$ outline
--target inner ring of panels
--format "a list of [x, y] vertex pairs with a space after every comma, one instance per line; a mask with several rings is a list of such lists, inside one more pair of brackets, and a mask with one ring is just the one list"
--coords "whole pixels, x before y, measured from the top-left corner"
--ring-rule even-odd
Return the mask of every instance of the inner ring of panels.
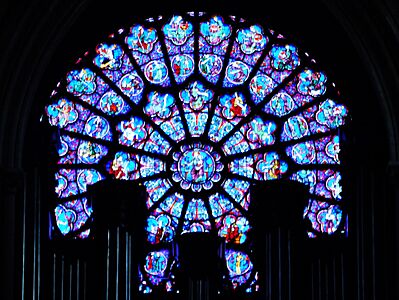
[[[55, 172], [57, 200], [53, 207], [53, 236], [83, 239], [89, 237], [92, 210], [87, 200], [87, 186], [106, 179], [134, 180], [144, 183], [149, 195], [146, 204], [148, 209], [147, 240], [150, 245], [166, 243], [187, 232], [216, 232], [227, 241], [226, 257], [230, 280], [234, 286], [246, 284], [254, 278], [250, 257], [245, 248], [248, 244], [247, 234], [252, 229], [246, 213], [251, 200], [249, 190], [251, 182], [288, 179], [308, 186], [309, 203], [302, 213], [313, 224], [307, 234], [314, 239], [320, 234], [347, 234], [346, 216], [341, 195], [340, 137], [338, 129], [345, 123], [348, 113], [334, 85], [308, 54], [303, 52], [283, 36], [261, 24], [255, 23], [232, 16], [211, 15], [204, 13], [189, 13], [174, 16], [148, 19], [112, 34], [77, 61], [53, 91], [46, 113], [50, 124], [59, 128], [60, 138], [59, 157]], [[142, 289], [148, 292], [162, 281], [170, 265], [170, 252], [163, 250], [149, 253], [141, 276], [148, 276], [150, 284]], [[172, 283], [168, 282], [165, 289], [171, 289]]]

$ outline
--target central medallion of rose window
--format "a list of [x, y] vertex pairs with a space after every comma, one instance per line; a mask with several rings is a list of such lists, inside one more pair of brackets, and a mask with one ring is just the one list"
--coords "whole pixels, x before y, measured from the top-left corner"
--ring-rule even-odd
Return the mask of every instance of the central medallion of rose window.
[[216, 182], [220, 181], [221, 177], [220, 171], [223, 169], [223, 165], [220, 161], [220, 154], [213, 150], [213, 147], [208, 145], [203, 145], [199, 143], [195, 143], [190, 145], [184, 145], [180, 147], [180, 151], [173, 152], [173, 162], [171, 168], [173, 175], [172, 177], [175, 182], [180, 183], [181, 188], [185, 190], [190, 189], [195, 192], [199, 192], [203, 189], [207, 190], [211, 189]]
[[202, 183], [209, 180], [215, 172], [215, 163], [210, 153], [206, 151], [201, 149], [196, 148], [183, 153], [178, 162], [178, 170], [182, 178], [186, 181], [192, 183]]

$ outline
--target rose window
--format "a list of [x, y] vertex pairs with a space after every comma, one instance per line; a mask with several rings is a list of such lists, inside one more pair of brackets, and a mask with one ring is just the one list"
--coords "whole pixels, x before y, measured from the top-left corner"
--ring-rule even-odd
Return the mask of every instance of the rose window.
[[170, 268], [174, 259], [170, 244], [178, 236], [190, 232], [213, 232], [226, 240], [227, 281], [233, 289], [239, 287], [251, 292], [256, 289], [257, 274], [250, 247], [251, 221], [248, 216], [248, 208], [251, 201], [250, 188], [252, 183], [270, 180], [290, 180], [302, 183], [308, 190], [308, 205], [303, 208], [303, 216], [310, 221], [311, 227], [307, 233], [310, 238], [317, 238], [320, 234], [347, 235], [345, 200], [342, 194], [341, 131], [348, 117], [348, 111], [334, 83], [307, 53], [302, 51], [282, 35], [263, 24], [233, 16], [224, 16], [190, 12], [185, 14], [147, 19], [117, 31], [86, 53], [66, 73], [54, 90], [45, 109], [49, 123], [59, 130], [59, 156], [55, 164], [55, 200], [52, 209], [52, 238], [87, 239], [91, 234], [92, 210], [87, 200], [87, 187], [103, 180], [113, 179], [142, 182], [148, 193], [146, 204], [148, 211], [146, 233], [149, 250], [140, 271], [141, 291], [147, 293], [159, 288], [169, 292], [174, 290], [173, 273]]

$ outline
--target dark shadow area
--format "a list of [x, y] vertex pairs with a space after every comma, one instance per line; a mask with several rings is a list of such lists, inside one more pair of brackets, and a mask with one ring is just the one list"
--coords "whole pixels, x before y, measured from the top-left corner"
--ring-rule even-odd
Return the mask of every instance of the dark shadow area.
[[[54, 240], [51, 242], [57, 255], [61, 255], [63, 259], [59, 265], [59, 276], [64, 276], [64, 280], [68, 281], [69, 276], [68, 269], [63, 270], [63, 265], [72, 265], [76, 268], [82, 268], [81, 272], [82, 276], [71, 278], [71, 285], [81, 286], [81, 299], [100, 299], [105, 295], [119, 295], [120, 299], [128, 299], [128, 295], [136, 295], [139, 287], [138, 269], [145, 259], [145, 226], [148, 212], [145, 203], [147, 194], [143, 185], [134, 182], [105, 180], [88, 188], [89, 198], [94, 211], [91, 217], [91, 231], [88, 239], [79, 240], [63, 239]], [[63, 291], [60, 287], [57, 291]]]
[[186, 233], [177, 238], [176, 242], [178, 249], [178, 258], [180, 266], [177, 276], [178, 289], [181, 290], [181, 295], [182, 299], [200, 300], [204, 299], [215, 300], [221, 289], [222, 281], [222, 277], [225, 273], [225, 263], [224, 252], [225, 248], [223, 239], [211, 233]]
[[[259, 278], [264, 282], [269, 296], [260, 299], [278, 299], [277, 290], [281, 289], [295, 297], [295, 290], [307, 295], [301, 299], [357, 299], [397, 299], [398, 282], [398, 170], [397, 155], [398, 59], [398, 5], [396, 1], [290, 1], [286, 2], [238, 1], [155, 1], [142, 4], [125, 0], [113, 2], [87, 0], [83, 1], [6, 1], [0, 5], [0, 15], [4, 25], [0, 33], [5, 44], [1, 49], [2, 55], [1, 122], [1, 168], [2, 172], [1, 195], [2, 226], [5, 245], [2, 250], [3, 299], [92, 299], [89, 295], [83, 295], [85, 284], [90, 284], [92, 290], [104, 291], [107, 281], [95, 281], [104, 269], [98, 265], [102, 245], [107, 245], [108, 238], [98, 245], [91, 239], [86, 241], [70, 240], [66, 243], [48, 239], [49, 225], [49, 207], [53, 207], [54, 177], [48, 166], [47, 137], [39, 120], [51, 92], [59, 80], [84, 52], [91, 49], [108, 34], [143, 18], [196, 9], [240, 16], [268, 23], [270, 27], [283, 34], [301, 49], [308, 52], [327, 73], [330, 81], [336, 83], [353, 116], [351, 133], [346, 139], [348, 156], [342, 159], [345, 201], [349, 207], [349, 239], [344, 241], [331, 237], [302, 241], [303, 234], [290, 227], [278, 225], [279, 215], [275, 212], [287, 213], [288, 202], [282, 201], [289, 192], [277, 187], [266, 187], [274, 196], [260, 192], [259, 197], [265, 210], [254, 224], [253, 234], [260, 236], [255, 259], [264, 265]], [[115, 211], [108, 214], [109, 205], [104, 205], [105, 223], [122, 206], [115, 197], [116, 189], [109, 189], [107, 203], [115, 202]], [[110, 243], [115, 245], [126, 237], [127, 227], [113, 227]], [[287, 274], [290, 263], [292, 282], [280, 281], [278, 266], [284, 266], [281, 274]], [[91, 277], [82, 275], [89, 266], [83, 262], [88, 259], [92, 261]], [[82, 294], [77, 298], [72, 289], [77, 290], [77, 274]], [[108, 231], [99, 225], [97, 233], [103, 232], [107, 238]], [[314, 279], [298, 288], [307, 276]], [[228, 300], [249, 298], [231, 295]], [[168, 299], [156, 294], [154, 299]], [[288, 250], [292, 255], [288, 264]], [[44, 179], [51, 176], [51, 183]], [[257, 257], [262, 250], [265, 255]], [[133, 182], [122, 182], [128, 186]], [[258, 204], [254, 196], [253, 205]], [[266, 182], [271, 185], [278, 182]]]
[[264, 182], [253, 185], [251, 192], [251, 204], [249, 209], [253, 228], [252, 235], [254, 254], [254, 264], [259, 271], [260, 299], [306, 299], [311, 291], [311, 275], [308, 267], [310, 263], [309, 246], [306, 231], [308, 224], [303, 217], [303, 213], [308, 201], [307, 187], [297, 182], [281, 180]]

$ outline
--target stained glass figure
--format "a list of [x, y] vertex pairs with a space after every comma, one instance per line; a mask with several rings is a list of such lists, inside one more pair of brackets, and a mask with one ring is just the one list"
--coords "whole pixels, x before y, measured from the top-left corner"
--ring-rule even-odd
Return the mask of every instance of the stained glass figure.
[[293, 180], [307, 186], [309, 203], [302, 213], [312, 226], [307, 233], [311, 239], [322, 235], [347, 235], [344, 173], [341, 165], [342, 129], [349, 117], [349, 113], [334, 85], [323, 70], [319, 70], [313, 59], [265, 24], [255, 23], [239, 18], [197, 12], [141, 21], [110, 35], [106, 42], [99, 43], [68, 72], [52, 94], [45, 110], [49, 123], [59, 130], [58, 156], [54, 161], [54, 200], [51, 206], [53, 238], [89, 239], [93, 211], [87, 200], [87, 187], [105, 179], [138, 180], [143, 183], [148, 194], [146, 204], [148, 211], [145, 232], [148, 252], [138, 275], [141, 279], [140, 290], [145, 294], [161, 288], [165, 291], [175, 291], [171, 266], [176, 262], [170, 247], [176, 237], [189, 232], [213, 232], [226, 240], [226, 264], [229, 286], [251, 292], [257, 289], [257, 266], [251, 261], [251, 220], [247, 212], [251, 202], [250, 187], [253, 182], [272, 180]]

